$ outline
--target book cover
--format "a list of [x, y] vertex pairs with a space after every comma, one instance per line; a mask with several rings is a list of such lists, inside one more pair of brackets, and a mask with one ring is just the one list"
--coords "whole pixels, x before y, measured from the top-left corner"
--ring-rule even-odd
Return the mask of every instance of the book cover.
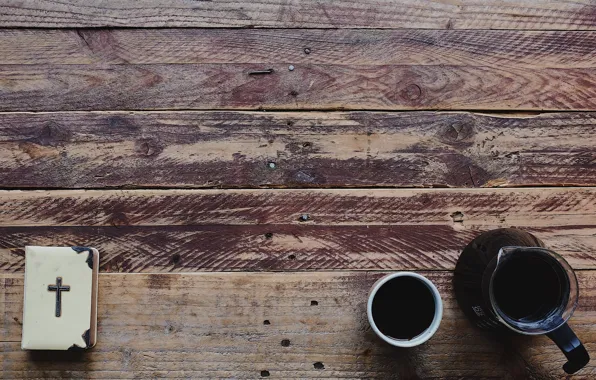
[[88, 349], [95, 345], [97, 334], [97, 287], [99, 256], [97, 249], [86, 247], [49, 247], [27, 246], [25, 250], [25, 276], [23, 318], [22, 349], [33, 350], [67, 350]]

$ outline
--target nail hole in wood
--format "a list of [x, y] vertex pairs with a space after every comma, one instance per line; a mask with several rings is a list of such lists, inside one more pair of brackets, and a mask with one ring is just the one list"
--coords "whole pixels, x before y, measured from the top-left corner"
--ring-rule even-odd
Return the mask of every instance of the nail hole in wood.
[[273, 235], [273, 233], [269, 232], [265, 234], [265, 238], [269, 240], [272, 239]]
[[173, 264], [177, 264], [179, 263], [181, 258], [179, 254], [175, 253], [177, 254], [172, 255], [172, 258], [171, 259]]
[[464, 215], [462, 212], [458, 211], [456, 212], [455, 212], [450, 215], [454, 223], [463, 223]]
[[288, 339], [284, 339], [281, 341], [281, 345], [284, 347], [289, 347], [290, 345], [290, 340]]
[[263, 377], [269, 377], [270, 375], [269, 371], [265, 370], [262, 370], [260, 374], [262, 378]]
[[271, 324], [269, 320], [264, 320], [263, 323], [265, 325], [270, 325]]
[[313, 306], [318, 306], [318, 301], [314, 300], [311, 300], [310, 305]]
[[315, 362], [313, 365], [315, 369], [325, 369], [324, 364], [321, 362]]
[[295, 260], [296, 258], [297, 257], [293, 254], [292, 254], [288, 256], [288, 259], [291, 260]]

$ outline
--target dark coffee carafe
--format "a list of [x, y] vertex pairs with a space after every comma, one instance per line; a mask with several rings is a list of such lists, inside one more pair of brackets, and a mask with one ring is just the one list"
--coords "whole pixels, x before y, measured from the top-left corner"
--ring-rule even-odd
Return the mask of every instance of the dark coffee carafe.
[[544, 243], [534, 236], [521, 230], [510, 228], [488, 231], [478, 236], [465, 248], [459, 258], [455, 269], [454, 284], [456, 298], [467, 317], [479, 327], [485, 329], [498, 329], [507, 328], [521, 334], [530, 335], [545, 334], [555, 342], [569, 360], [563, 367], [565, 372], [571, 374], [577, 372], [589, 362], [589, 355], [578, 338], [566, 323], [573, 313], [578, 304], [578, 284], [577, 279], [570, 265], [556, 253], [545, 248]]

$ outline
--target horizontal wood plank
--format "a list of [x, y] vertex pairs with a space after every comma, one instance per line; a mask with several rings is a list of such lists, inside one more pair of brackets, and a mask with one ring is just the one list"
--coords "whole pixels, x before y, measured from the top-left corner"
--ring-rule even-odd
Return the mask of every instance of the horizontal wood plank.
[[[0, 47], [7, 52], [0, 60], [0, 111], [59, 111], [63, 110], [174, 109], [375, 109], [398, 110], [421, 109], [544, 110], [595, 110], [595, 70], [596, 58], [593, 32], [480, 31], [286, 30], [142, 30], [4, 30], [0, 31]], [[254, 70], [273, 69], [272, 74], [250, 75]]]
[[465, 113], [414, 112], [398, 113], [364, 112], [335, 113], [304, 112], [174, 112], [0, 113], [0, 188], [95, 188], [125, 186], [130, 187], [360, 187], [402, 187], [423, 186], [474, 187], [548, 185], [596, 185], [596, 113], [570, 113], [527, 115], [488, 115]]
[[[458, 66], [438, 65], [376, 65], [300, 64], [292, 65], [275, 63], [271, 64], [176, 64], [126, 65], [0, 65], [0, 111], [131, 110], [237, 109], [250, 110], [264, 109], [277, 110], [336, 110], [340, 109], [361, 110], [420, 110], [429, 109], [452, 110], [591, 110], [596, 109], [596, 68], [575, 68], [571, 69], [549, 68], [538, 70], [520, 67]], [[249, 74], [264, 69], [273, 70], [270, 74], [256, 75]]]
[[552, 249], [563, 255], [575, 268], [596, 269], [596, 222], [594, 218], [596, 189], [575, 189], [417, 190], [335, 190], [301, 191], [294, 190], [252, 191], [77, 191], [25, 192], [13, 191], [0, 193], [0, 270], [7, 273], [24, 271], [24, 245], [92, 245], [101, 251], [101, 270], [106, 272], [244, 271], [374, 269], [453, 269], [458, 256], [465, 245], [481, 232], [495, 228], [515, 226], [534, 233]]
[[[342, 273], [277, 274], [170, 274], [100, 275], [98, 345], [89, 353], [20, 351], [23, 275], [1, 275], [0, 280], [0, 297], [3, 301], [0, 319], [0, 341], [3, 375], [7, 377], [50, 378], [178, 377], [193, 378], [260, 378], [262, 371], [268, 371], [270, 378], [435, 378], [566, 378], [561, 368], [566, 359], [547, 337], [494, 336], [472, 327], [458, 308], [451, 289], [452, 274], [448, 272], [421, 272], [436, 284], [444, 300], [444, 317], [438, 332], [429, 342], [415, 349], [394, 350], [374, 336], [367, 322], [365, 307], [368, 290], [381, 273]], [[596, 332], [593, 327], [596, 317], [596, 273], [579, 271], [580, 305], [569, 323], [591, 353], [596, 349]], [[593, 361], [576, 377], [589, 379], [596, 375], [596, 368]]]
[[[57, 246], [73, 246], [92, 245], [101, 251], [100, 271], [105, 272], [138, 273], [175, 272], [254, 271], [379, 270], [452, 270], [463, 248], [477, 235], [492, 228], [509, 227], [507, 223], [493, 226], [475, 226], [463, 229], [446, 225], [342, 226], [305, 226], [279, 225], [255, 226], [75, 227], [22, 227], [0, 228], [0, 273], [22, 273], [25, 268], [24, 245]], [[549, 227], [520, 227], [542, 239], [549, 247], [565, 257], [575, 269], [596, 269], [596, 225], [567, 227], [554, 225]]]
[[275, 29], [271, 30], [219, 29], [0, 29], [0, 65], [13, 64], [31, 65], [88, 64], [222, 64], [325, 64], [362, 65], [432, 65], [549, 68], [593, 68], [596, 64], [596, 31], [518, 31], [496, 30], [346, 30]]
[[363, 2], [348, 0], [325, 2], [310, 0], [291, 2], [279, 0], [263, 0], [256, 2], [240, 3], [230, 0], [203, 2], [184, 0], [66, 0], [58, 2], [49, 0], [23, 0], [6, 2], [0, 4], [0, 27], [98, 27], [107, 26], [130, 27], [260, 27], [309, 28], [416, 28], [445, 29], [596, 29], [596, 7], [591, 0], [544, 1], [540, 0], [508, 1], [491, 1], [463, 0], [458, 2], [402, 0], [378, 0]]
[[[595, 222], [593, 216], [596, 210], [596, 188], [521, 188], [517, 189], [401, 189], [249, 190], [89, 190], [31, 191], [0, 191], [0, 226], [96, 226], [131, 225], [143, 226], [202, 225], [253, 225], [276, 224], [315, 225], [360, 225], [439, 224], [454, 223], [452, 212], [461, 213], [456, 219], [461, 226], [492, 225], [505, 219], [512, 223], [521, 223], [528, 226], [547, 227], [556, 223], [562, 226], [587, 225]], [[306, 214], [309, 220], [301, 221], [301, 216]]]

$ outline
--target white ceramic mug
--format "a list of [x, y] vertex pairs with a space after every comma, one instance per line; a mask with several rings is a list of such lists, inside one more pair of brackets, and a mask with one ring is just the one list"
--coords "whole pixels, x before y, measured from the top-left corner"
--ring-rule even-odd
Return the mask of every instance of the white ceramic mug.
[[[386, 342], [394, 346], [401, 347], [413, 347], [422, 344], [432, 337], [439, 327], [442, 318], [443, 310], [443, 306], [440, 294], [434, 284], [425, 277], [413, 272], [398, 272], [386, 276], [378, 280], [373, 286], [369, 294], [367, 306], [367, 313], [369, 322], [374, 332], [382, 339]], [[412, 338], [408, 339], [397, 339], [381, 332], [374, 319], [373, 312], [373, 302], [380, 289], [390, 281], [399, 277], [407, 277], [419, 281], [427, 287], [434, 300], [434, 314], [432, 321], [424, 331]], [[405, 305], [403, 311], [409, 313], [416, 312], [416, 310], [412, 310]], [[408, 288], [404, 288], [403, 291], [408, 292]], [[426, 319], [430, 318], [429, 314]]]

